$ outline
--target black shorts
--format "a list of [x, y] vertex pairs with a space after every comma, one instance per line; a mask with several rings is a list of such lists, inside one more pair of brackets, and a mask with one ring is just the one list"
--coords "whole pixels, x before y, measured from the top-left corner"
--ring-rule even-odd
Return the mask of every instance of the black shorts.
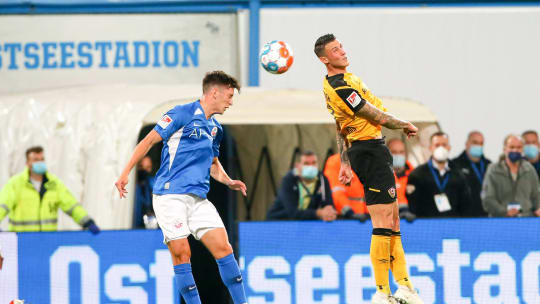
[[348, 154], [353, 171], [356, 173], [364, 187], [365, 198], [367, 205], [382, 204], [388, 204], [396, 201], [396, 193], [395, 178], [392, 166], [392, 157], [389, 150], [385, 144], [384, 139], [372, 139], [352, 142], [351, 146], [348, 150]]

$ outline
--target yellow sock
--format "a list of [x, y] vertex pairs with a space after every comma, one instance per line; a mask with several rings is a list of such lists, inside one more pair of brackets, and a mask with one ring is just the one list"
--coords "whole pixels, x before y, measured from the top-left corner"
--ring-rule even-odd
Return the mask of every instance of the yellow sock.
[[401, 235], [399, 231], [397, 232], [392, 232], [390, 247], [391, 254], [390, 261], [390, 268], [394, 277], [396, 281], [399, 285], [404, 285], [412, 289], [414, 288], [408, 276], [405, 255], [402, 244], [401, 239]]
[[391, 229], [375, 228], [373, 230], [370, 249], [370, 255], [374, 272], [376, 286], [378, 291], [385, 293], [389, 295], [391, 294], [390, 290], [389, 281], [390, 255]]

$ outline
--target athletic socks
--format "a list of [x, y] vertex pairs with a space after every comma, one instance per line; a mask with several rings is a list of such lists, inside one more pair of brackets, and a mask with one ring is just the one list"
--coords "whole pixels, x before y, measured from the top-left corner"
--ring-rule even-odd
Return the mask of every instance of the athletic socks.
[[237, 263], [235, 259], [233, 253], [220, 259], [216, 260], [218, 265], [220, 274], [223, 282], [228, 289], [233, 300], [234, 304], [247, 304], [247, 302], [243, 285], [243, 280]]
[[191, 264], [188, 263], [184, 264], [174, 265], [175, 278], [177, 285], [178, 290], [186, 302], [186, 304], [201, 304], [197, 287], [194, 280], [192, 273]]
[[401, 239], [401, 234], [398, 230], [397, 232], [392, 231], [390, 247], [391, 255], [391, 259], [390, 268], [396, 281], [399, 285], [403, 285], [408, 287], [414, 289], [412, 284], [408, 276], [405, 255], [402, 244]]
[[386, 294], [390, 295], [389, 277], [390, 261], [390, 246], [392, 231], [391, 229], [379, 228], [373, 228], [370, 250], [370, 257], [372, 262], [377, 290]]

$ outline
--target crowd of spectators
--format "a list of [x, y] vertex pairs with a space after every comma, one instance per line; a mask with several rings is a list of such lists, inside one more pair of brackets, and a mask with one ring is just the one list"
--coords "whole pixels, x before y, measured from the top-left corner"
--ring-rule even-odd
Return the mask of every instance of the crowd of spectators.
[[[540, 216], [540, 143], [537, 131], [527, 130], [520, 136], [510, 134], [506, 137], [502, 146], [502, 153], [498, 161], [492, 162], [483, 154], [484, 136], [480, 131], [470, 131], [465, 144], [465, 149], [454, 159], [449, 158], [451, 148], [449, 135], [440, 131], [431, 135], [429, 142], [430, 157], [426, 162], [414, 168], [407, 158], [406, 144], [400, 139], [394, 138], [387, 141], [388, 148], [393, 158], [392, 166], [396, 179], [396, 197], [400, 212], [400, 217], [412, 222], [417, 218], [459, 217], [521, 217]], [[367, 220], [369, 216], [365, 202], [363, 186], [354, 173], [350, 185], [344, 185], [339, 182], [340, 156], [336, 154], [329, 157], [325, 163], [323, 172], [319, 171], [317, 158], [313, 152], [307, 150], [301, 154], [294, 169], [289, 171], [282, 181], [280, 189], [273, 205], [268, 212], [267, 219], [272, 220], [292, 219], [301, 220], [319, 219], [331, 221], [337, 218]]]

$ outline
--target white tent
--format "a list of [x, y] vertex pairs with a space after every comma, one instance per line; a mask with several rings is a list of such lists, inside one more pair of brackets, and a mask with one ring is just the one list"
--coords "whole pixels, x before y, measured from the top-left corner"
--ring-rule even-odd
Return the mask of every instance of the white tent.
[[[45, 155], [50, 172], [60, 177], [103, 229], [122, 229], [131, 227], [133, 196], [121, 201], [114, 187], [114, 183], [134, 148], [141, 129], [144, 125], [156, 123], [163, 113], [175, 105], [191, 101], [201, 96], [200, 86], [162, 85], [117, 85], [81, 86], [0, 96], [0, 145], [0, 185], [3, 186], [9, 177], [21, 171], [25, 163], [24, 151], [30, 146], [41, 145], [45, 148]], [[322, 92], [307, 90], [275, 90], [256, 88], [245, 88], [234, 100], [234, 106], [217, 119], [226, 126], [235, 140], [246, 183], [249, 189], [262, 147], [266, 147], [270, 156], [274, 178], [278, 182], [289, 166], [294, 149], [298, 147], [314, 150], [322, 160], [328, 149], [335, 146], [334, 122], [325, 107]], [[399, 98], [383, 98], [386, 107], [398, 116], [416, 123], [421, 129], [420, 137], [410, 142], [409, 157], [416, 163], [424, 161], [427, 142], [422, 142], [438, 127], [436, 117], [419, 103]], [[268, 178], [262, 178], [253, 199], [256, 203], [251, 213], [253, 219], [261, 219], [272, 199], [274, 189], [269, 189]], [[59, 229], [78, 229], [77, 225], [65, 216], [60, 216]], [[130, 180], [129, 193], [133, 194], [134, 174]], [[245, 208], [239, 208], [239, 218], [245, 218]], [[387, 133], [392, 138], [399, 133]]]

